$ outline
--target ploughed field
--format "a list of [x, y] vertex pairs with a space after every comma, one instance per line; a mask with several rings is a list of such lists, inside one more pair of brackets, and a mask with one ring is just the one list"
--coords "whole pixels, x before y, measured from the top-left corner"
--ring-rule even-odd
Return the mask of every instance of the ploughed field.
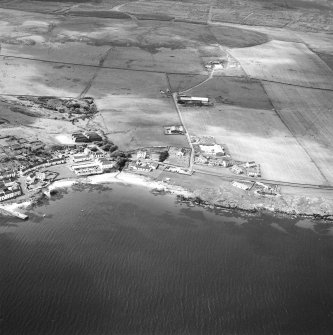
[[[172, 92], [183, 92], [188, 95], [208, 97], [215, 103], [213, 107], [180, 107], [181, 116], [190, 135], [213, 135], [217, 142], [226, 146], [233, 158], [239, 160], [254, 160], [262, 166], [262, 177], [278, 181], [333, 185], [332, 160], [333, 122], [332, 118], [333, 84], [332, 60], [333, 48], [329, 42], [333, 23], [329, 13], [330, 5], [323, 1], [288, 0], [281, 2], [231, 0], [227, 1], [118, 1], [97, 2], [58, 2], [0, 1], [0, 95], [8, 97], [2, 101], [4, 122], [0, 124], [2, 132], [31, 136], [38, 133], [47, 141], [56, 142], [58, 135], [69, 134], [81, 127], [100, 129], [123, 150], [151, 146], [189, 147], [186, 136], [165, 136], [163, 126], [180, 124], [180, 119], [172, 98], [159, 93], [169, 88]], [[74, 125], [65, 120], [46, 120], [26, 111], [22, 114], [10, 108], [9, 97], [18, 95], [76, 97], [94, 96], [99, 112], [86, 124]], [[224, 68], [213, 72], [210, 78], [205, 66], [210, 60], [224, 60]], [[220, 168], [221, 175], [229, 172]]]

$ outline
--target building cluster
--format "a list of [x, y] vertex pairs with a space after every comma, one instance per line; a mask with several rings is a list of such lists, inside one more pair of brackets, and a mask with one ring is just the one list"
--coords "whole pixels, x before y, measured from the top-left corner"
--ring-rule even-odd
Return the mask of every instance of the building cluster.
[[66, 163], [66, 161], [65, 157], [61, 157], [63, 158], [54, 158], [50, 159], [38, 164], [33, 165], [26, 167], [22, 167], [21, 171], [20, 169], [20, 174], [23, 176], [25, 176], [31, 173], [40, 169], [52, 166]]
[[216, 143], [214, 137], [208, 136], [201, 137], [191, 137], [192, 142], [194, 150], [194, 163], [199, 165], [214, 166], [219, 166], [228, 167], [231, 165], [230, 160], [230, 156], [226, 154], [225, 148], [221, 145]]
[[194, 163], [199, 165], [220, 167], [229, 168], [232, 173], [239, 175], [246, 175], [250, 177], [261, 177], [261, 170], [260, 165], [253, 161], [244, 162], [240, 161], [234, 161], [231, 157], [226, 151], [225, 147], [221, 145], [216, 143], [215, 138], [211, 136], [191, 136], [191, 140], [194, 150]]
[[164, 163], [172, 165], [181, 167], [182, 168], [188, 168], [190, 165], [191, 150], [190, 148], [178, 147], [170, 146], [168, 150], [168, 156], [164, 162]]
[[157, 169], [159, 165], [159, 163], [151, 161], [145, 161], [147, 160], [138, 159], [140, 160], [132, 161], [128, 164], [128, 170], [137, 171], [148, 172], [152, 172], [152, 171]]
[[209, 62], [205, 65], [205, 68], [208, 70], [220, 70], [224, 68], [227, 62], [226, 60], [213, 60]]
[[21, 195], [22, 193], [21, 188], [19, 184], [14, 178], [10, 177], [11, 178], [4, 178], [0, 180], [0, 201], [2, 201], [14, 198]]
[[71, 168], [74, 173], [80, 176], [98, 174], [118, 169], [118, 162], [114, 159], [109, 158], [107, 154], [99, 147], [95, 145], [87, 146], [82, 153], [78, 153], [71, 155], [71, 162], [72, 160]]
[[260, 164], [255, 163], [254, 161], [249, 161], [251, 162], [247, 162], [239, 164], [239, 163], [232, 166], [230, 169], [232, 173], [239, 175], [243, 174], [248, 176], [251, 177], [261, 177], [261, 171]]
[[53, 156], [45, 149], [45, 144], [38, 140], [33, 141], [29, 141], [25, 139], [14, 136], [7, 136], [0, 139], [0, 161], [2, 167], [10, 169], [19, 170], [23, 164], [26, 166], [39, 163]]
[[87, 143], [96, 142], [100, 142], [103, 140], [101, 136], [98, 133], [89, 131], [84, 131], [86, 132], [74, 132], [72, 135], [72, 140], [76, 143]]
[[281, 196], [279, 188], [279, 186], [277, 185], [266, 184], [261, 182], [255, 182], [254, 193], [259, 196], [277, 197]]
[[151, 172], [159, 168], [160, 165], [162, 165], [164, 169], [171, 172], [188, 174], [187, 167], [188, 169], [190, 162], [191, 148], [175, 147], [171, 146], [169, 147], [157, 147], [140, 149], [132, 153], [132, 159], [127, 166], [127, 170], [142, 172]]
[[164, 126], [164, 131], [165, 135], [183, 135], [185, 134], [185, 130], [183, 126], [179, 125], [174, 125], [172, 126]]
[[256, 181], [256, 182], [249, 180], [241, 180], [239, 181], [234, 181], [230, 184], [235, 187], [240, 189], [244, 191], [252, 191], [255, 195], [260, 196], [272, 196], [277, 197], [275, 196], [280, 196], [279, 188], [278, 185], [271, 185]]

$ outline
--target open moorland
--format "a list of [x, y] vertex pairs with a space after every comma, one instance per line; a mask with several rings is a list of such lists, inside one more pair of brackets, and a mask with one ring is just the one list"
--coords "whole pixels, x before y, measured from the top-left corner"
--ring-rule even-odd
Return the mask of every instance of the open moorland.
[[[314, 188], [311, 196], [325, 199], [333, 186], [333, 143], [333, 81], [332, 58], [333, 6], [331, 1], [323, 0], [241, 0], [133, 1], [117, 0], [81, 1], [22, 1], [0, 0], [0, 122], [1, 134], [40, 139], [51, 144], [79, 130], [99, 130], [122, 150], [132, 151], [144, 147], [173, 147], [186, 150], [193, 149], [189, 136], [211, 136], [228, 150], [233, 159], [241, 161], [254, 161], [260, 165], [263, 179], [275, 182], [287, 187], [290, 196], [293, 183], [297, 185], [296, 198], [302, 185]], [[62, 118], [48, 118], [31, 110], [31, 106], [16, 107], [18, 95], [82, 98], [94, 97], [98, 111], [92, 118], [74, 123]], [[212, 185], [220, 179], [236, 177], [228, 169], [209, 166], [197, 167], [191, 155], [190, 176], [163, 172], [175, 181], [202, 191], [203, 197], [210, 192], [202, 184]], [[210, 99], [211, 106], [177, 106], [177, 93]], [[186, 133], [175, 136], [165, 135], [163, 126], [182, 125]], [[220, 68], [209, 68], [208, 63], [220, 61]]]

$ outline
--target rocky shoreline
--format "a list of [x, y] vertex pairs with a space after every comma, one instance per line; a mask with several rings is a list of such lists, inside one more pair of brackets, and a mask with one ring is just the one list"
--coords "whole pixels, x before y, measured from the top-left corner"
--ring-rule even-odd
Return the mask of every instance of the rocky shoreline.
[[278, 201], [271, 200], [265, 203], [265, 199], [241, 198], [240, 199], [224, 197], [222, 191], [222, 196], [213, 198], [214, 192], [204, 194], [198, 189], [192, 192], [182, 185], [171, 185], [162, 181], [155, 181], [146, 176], [138, 175], [125, 172], [119, 173], [112, 173], [85, 178], [71, 179], [61, 179], [56, 181], [49, 186], [47, 190], [40, 190], [27, 199], [22, 199], [22, 201], [5, 204], [4, 207], [12, 210], [21, 209], [31, 209], [41, 201], [45, 197], [49, 197], [58, 192], [58, 189], [71, 187], [75, 184], [88, 184], [95, 185], [100, 184], [121, 183], [141, 186], [149, 188], [153, 194], [158, 195], [170, 194], [174, 195], [177, 203], [185, 204], [189, 207], [200, 207], [218, 214], [222, 214], [228, 211], [237, 211], [253, 215], [263, 213], [267, 213], [272, 215], [285, 216], [297, 218], [309, 218], [317, 220], [333, 221], [333, 214], [327, 213], [327, 214], [315, 212], [311, 213], [303, 211], [296, 206], [292, 207], [284, 201], [283, 207]]
[[266, 213], [287, 216], [303, 218], [309, 218], [318, 220], [333, 221], [333, 215], [327, 214], [328, 215], [316, 214], [317, 213], [310, 214], [298, 212], [293, 209], [286, 211], [275, 208], [273, 209], [269, 207], [261, 206], [253, 206], [253, 208], [245, 208], [241, 206], [234, 204], [224, 204], [224, 205], [212, 203], [197, 196], [195, 197], [188, 197], [181, 195], [176, 195], [177, 202], [186, 204], [190, 207], [201, 207], [207, 209], [214, 210], [214, 212], [224, 212], [227, 210], [235, 210], [251, 214], [255, 214]]

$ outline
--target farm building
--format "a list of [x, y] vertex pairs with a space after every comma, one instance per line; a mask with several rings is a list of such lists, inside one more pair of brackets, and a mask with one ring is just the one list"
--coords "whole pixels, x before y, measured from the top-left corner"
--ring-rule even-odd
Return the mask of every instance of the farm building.
[[142, 159], [140, 158], [145, 159], [147, 157], [147, 153], [148, 152], [144, 151], [139, 150], [138, 152], [137, 150], [137, 159]]
[[205, 154], [208, 155], [220, 155], [220, 156], [225, 154], [224, 150], [221, 145], [216, 144], [212, 145], [202, 145], [200, 144], [199, 146], [201, 151]]
[[212, 60], [214, 61], [211, 61], [207, 64], [205, 66], [206, 69], [211, 70], [209, 69], [214, 69], [218, 70], [219, 69], [223, 69], [224, 65], [224, 61], [216, 60]]
[[197, 97], [181, 95], [178, 95], [177, 100], [178, 104], [189, 105], [206, 106], [211, 105], [209, 98], [205, 97]]
[[181, 135], [185, 134], [185, 130], [183, 126], [179, 125], [181, 126], [165, 126], [164, 128], [166, 136], [167, 135]]

